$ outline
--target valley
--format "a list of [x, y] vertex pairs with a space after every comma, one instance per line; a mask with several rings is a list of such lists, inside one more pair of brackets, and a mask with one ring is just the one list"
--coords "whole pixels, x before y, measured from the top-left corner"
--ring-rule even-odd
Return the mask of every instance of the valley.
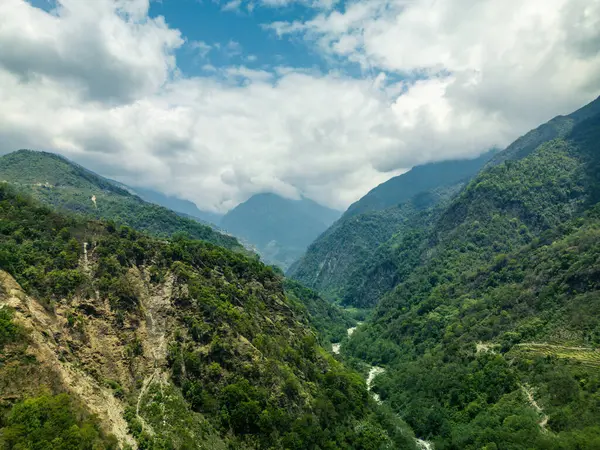
[[600, 0], [259, 0], [0, 0], [0, 450], [600, 450]]
[[[505, 150], [447, 167], [466, 167], [454, 177], [438, 178], [427, 193], [404, 193], [404, 203], [379, 210], [369, 199], [367, 212], [358, 213], [360, 202], [326, 230], [284, 276], [280, 268], [266, 265], [233, 237], [145, 201], [89, 171], [55, 155], [22, 150], [0, 158], [0, 194], [1, 340], [6, 352], [0, 368], [3, 420], [0, 434], [10, 449], [29, 441], [36, 432], [18, 429], [17, 417], [35, 415], [36, 408], [56, 408], [83, 434], [75, 439], [100, 448], [293, 448], [447, 449], [593, 448], [600, 436], [597, 430], [600, 372], [600, 332], [597, 271], [600, 258], [598, 153], [600, 110], [598, 100], [563, 120], [559, 133], [537, 131]], [[60, 436], [60, 427], [47, 436]]]

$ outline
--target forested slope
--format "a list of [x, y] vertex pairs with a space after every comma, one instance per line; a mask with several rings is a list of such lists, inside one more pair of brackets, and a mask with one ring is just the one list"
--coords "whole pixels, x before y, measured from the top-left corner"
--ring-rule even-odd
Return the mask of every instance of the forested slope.
[[600, 298], [598, 275], [600, 260], [600, 218], [598, 211], [600, 176], [600, 101], [596, 101], [571, 117], [570, 130], [545, 135], [550, 139], [532, 150], [513, 144], [459, 194], [434, 224], [419, 255], [420, 263], [379, 304], [373, 322], [359, 329], [344, 349], [354, 355], [387, 367], [387, 372], [376, 380], [377, 390], [420, 436], [434, 440], [436, 449], [545, 448], [583, 449], [600, 447], [600, 371], [599, 362]]
[[345, 305], [366, 308], [375, 306], [382, 293], [394, 287], [402, 277], [403, 270], [414, 265], [417, 261], [413, 258], [407, 258], [407, 253], [414, 254], [414, 249], [420, 245], [419, 239], [443, 206], [465, 183], [460, 183], [423, 192], [400, 204], [380, 211], [372, 211], [355, 216], [343, 217], [334, 224], [309, 246], [304, 256], [293, 265], [287, 272], [289, 276], [316, 290], [331, 301], [339, 301]]
[[482, 168], [494, 155], [496, 151], [489, 151], [473, 159], [453, 160], [431, 163], [415, 167], [403, 174], [392, 178], [374, 188], [359, 200], [351, 205], [342, 216], [346, 218], [373, 211], [380, 211], [406, 202], [419, 194], [455, 185], [468, 180]]
[[185, 218], [166, 208], [145, 201], [114, 183], [56, 154], [26, 150], [20, 150], [0, 157], [0, 181], [8, 181], [47, 205], [87, 216], [91, 218], [109, 220], [139, 229], [161, 237], [167, 237], [177, 232], [185, 233], [195, 239], [201, 239], [231, 249], [246, 252], [239, 242], [233, 237], [219, 232], [190, 218]]
[[37, 448], [45, 442], [53, 448], [113, 448], [118, 445], [152, 449], [177, 448], [303, 449], [332, 448], [414, 448], [410, 430], [391, 413], [377, 406], [368, 394], [363, 378], [345, 368], [318, 344], [320, 337], [311, 324], [318, 311], [329, 311], [332, 323], [338, 320], [316, 295], [306, 308], [298, 304], [306, 294], [289, 285], [293, 298], [286, 297], [282, 276], [260, 262], [208, 243], [176, 236], [168, 242], [151, 238], [130, 228], [57, 214], [3, 184], [0, 190], [0, 343], [3, 348], [0, 370], [0, 442], [9, 448]]

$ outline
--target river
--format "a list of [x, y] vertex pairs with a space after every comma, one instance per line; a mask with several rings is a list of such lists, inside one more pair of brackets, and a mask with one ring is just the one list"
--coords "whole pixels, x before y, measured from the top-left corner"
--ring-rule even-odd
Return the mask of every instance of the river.
[[[370, 366], [366, 382], [367, 388], [376, 402], [380, 404], [382, 403], [382, 401], [377, 393], [371, 391], [371, 390], [375, 377], [385, 372], [384, 368], [377, 366]], [[434, 450], [434, 447], [432, 443], [415, 437], [415, 441], [418, 449], [421, 450]], [[354, 327], [347, 329], [348, 337], [351, 337], [354, 332], [363, 322], [358, 322], [356, 327]], [[341, 347], [341, 343], [332, 344], [332, 351], [339, 355]]]

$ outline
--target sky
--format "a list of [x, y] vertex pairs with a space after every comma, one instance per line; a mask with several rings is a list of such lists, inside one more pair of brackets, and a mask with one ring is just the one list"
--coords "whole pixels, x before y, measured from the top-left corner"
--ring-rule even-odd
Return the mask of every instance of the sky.
[[271, 192], [290, 198], [306, 197], [341, 211], [377, 185], [419, 163], [473, 157], [493, 147], [503, 148], [522, 134], [557, 115], [569, 113], [600, 96], [600, 0], [161, 0], [0, 0], [0, 153], [29, 148], [57, 152], [103, 175], [134, 186], [145, 186], [195, 202], [201, 209], [224, 212], [257, 193]]

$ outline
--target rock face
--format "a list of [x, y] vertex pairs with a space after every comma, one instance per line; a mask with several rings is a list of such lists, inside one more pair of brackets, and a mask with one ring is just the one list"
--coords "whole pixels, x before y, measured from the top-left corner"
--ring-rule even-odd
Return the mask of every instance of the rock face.
[[[42, 370], [47, 370], [61, 388], [75, 395], [83, 401], [92, 413], [98, 416], [106, 431], [116, 436], [121, 445], [129, 445], [136, 448], [138, 444], [129, 432], [127, 423], [124, 418], [125, 405], [113, 395], [113, 391], [102, 384], [101, 380], [109, 377], [131, 385], [131, 377], [127, 375], [127, 370], [120, 352], [118, 340], [102, 317], [110, 316], [104, 309], [104, 305], [95, 305], [94, 313], [97, 317], [87, 322], [85, 332], [69, 327], [63, 310], [58, 310], [52, 315], [38, 302], [26, 294], [12, 276], [0, 270], [0, 306], [15, 309], [15, 321], [26, 329], [30, 338], [26, 353], [35, 358]], [[19, 395], [12, 390], [21, 389], [22, 385], [18, 384], [4, 389], [3, 394]], [[78, 344], [83, 340], [87, 342], [86, 347]], [[70, 349], [77, 348], [73, 353]]]

